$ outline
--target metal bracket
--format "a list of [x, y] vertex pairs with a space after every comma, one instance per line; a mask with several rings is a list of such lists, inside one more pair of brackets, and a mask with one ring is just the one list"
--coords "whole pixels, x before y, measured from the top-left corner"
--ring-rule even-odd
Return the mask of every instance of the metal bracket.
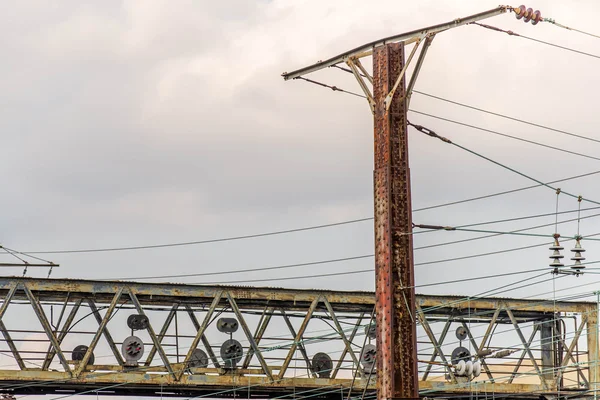
[[[422, 40], [423, 36], [420, 36], [416, 41], [414, 46], [399, 75], [392, 89], [388, 94], [384, 100], [385, 110], [388, 111], [393, 99], [394, 94], [403, 78], [411, 61], [415, 54]], [[401, 102], [404, 99], [400, 99]]]
[[[355, 77], [364, 93], [367, 98], [372, 114], [375, 112], [375, 101], [372, 94], [364, 80], [360, 72], [358, 71], [357, 64], [360, 65], [360, 70], [366, 72], [364, 68], [358, 59], [354, 58], [350, 58], [346, 60], [346, 63], [350, 68]], [[369, 79], [369, 74], [364, 74], [367, 76], [371, 83], [373, 82], [372, 78]]]
[[406, 93], [407, 109], [410, 105], [410, 101], [414, 87], [422, 66], [429, 47], [435, 36], [435, 33], [431, 33], [426, 36], [424, 44], [422, 49], [417, 60], [412, 74], [407, 88]]

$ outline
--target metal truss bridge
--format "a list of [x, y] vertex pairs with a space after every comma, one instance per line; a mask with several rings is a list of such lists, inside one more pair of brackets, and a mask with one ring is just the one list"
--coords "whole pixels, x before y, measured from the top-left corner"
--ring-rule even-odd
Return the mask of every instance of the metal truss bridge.
[[[350, 394], [372, 399], [375, 392], [373, 293], [248, 287], [214, 286], [50, 279], [0, 278], [0, 333], [0, 393], [69, 395], [77, 393], [149, 396], [344, 399]], [[453, 397], [488, 396], [534, 398], [558, 396], [589, 397], [598, 381], [597, 303], [417, 295], [416, 308], [411, 316], [417, 321], [419, 386], [422, 397]], [[480, 364], [482, 373], [463, 374], [457, 366], [462, 360]]]

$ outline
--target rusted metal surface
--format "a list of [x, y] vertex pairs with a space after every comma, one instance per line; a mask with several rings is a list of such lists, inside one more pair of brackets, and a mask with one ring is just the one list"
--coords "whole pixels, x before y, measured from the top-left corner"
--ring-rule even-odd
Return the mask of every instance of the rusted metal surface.
[[[161, 343], [168, 330], [168, 329], [174, 318], [176, 314], [177, 309], [179, 308], [179, 304], [175, 303], [166, 318], [161, 329], [158, 335], [158, 339], [159, 343]], [[151, 349], [145, 362], [145, 366], [150, 366], [153, 359], [157, 351], [157, 348], [154, 344]]]
[[416, 330], [413, 257], [412, 248], [412, 225], [410, 190], [410, 175], [408, 159], [408, 148], [405, 89], [405, 76], [401, 77], [389, 107], [386, 107], [385, 100], [404, 69], [404, 44], [396, 43], [375, 48], [373, 55], [373, 90], [375, 102], [374, 125], [374, 169], [375, 239], [377, 353], [377, 377], [378, 399], [383, 400], [394, 398], [418, 398], [418, 373], [416, 351]]
[[414, 41], [416, 37], [432, 33], [437, 33], [473, 22], [481, 20], [505, 13], [510, 8], [507, 6], [499, 6], [499, 7], [480, 13], [457, 19], [447, 22], [384, 38], [368, 43], [328, 59], [300, 69], [290, 72], [284, 72], [282, 75], [285, 80], [293, 79], [343, 62], [352, 57], [359, 58], [365, 56], [370, 55], [373, 50], [391, 43], [398, 42], [404, 42], [407, 44]]
[[[374, 395], [376, 385], [366, 386], [362, 365], [358, 366], [366, 326], [365, 315], [373, 310], [375, 296], [371, 293], [258, 288], [252, 296], [235, 296], [250, 288], [175, 286], [131, 283], [32, 279], [15, 279], [9, 284], [0, 277], [0, 332], [10, 334], [11, 341], [0, 338], [0, 353], [14, 356], [16, 349], [22, 360], [9, 367], [0, 367], [0, 390], [18, 394], [63, 393], [64, 389], [79, 392], [103, 388], [104, 393], [157, 396], [167, 393], [178, 396], [229, 397], [250, 391], [250, 397], [303, 396], [302, 391], [323, 399], [339, 399], [342, 392], [344, 397], [360, 396], [364, 388], [368, 397]], [[587, 350], [597, 345], [596, 320], [596, 303], [579, 303], [510, 299], [470, 299], [448, 296], [417, 296], [418, 307], [411, 314], [422, 322], [418, 327], [419, 366], [423, 368], [418, 388], [420, 397], [454, 397], [472, 392], [505, 393], [512, 397], [526, 397], [525, 391], [536, 391], [538, 396], [568, 391], [576, 394], [595, 387], [597, 373], [597, 352]], [[452, 370], [450, 353], [461, 344], [452, 336], [457, 326], [467, 330], [466, 339], [474, 351], [482, 354], [489, 370], [472, 382], [444, 378]], [[143, 328], [145, 349], [165, 356], [141, 360], [138, 366], [125, 366], [112, 352], [131, 333], [126, 323], [127, 313], [148, 316], [150, 329]], [[217, 317], [224, 315], [239, 320], [241, 329], [236, 334], [243, 345], [245, 355], [260, 354], [264, 362], [252, 355], [241, 368], [222, 369], [221, 356], [213, 352], [225, 339], [215, 326]], [[543, 354], [544, 339], [535, 327], [541, 324], [554, 325], [564, 319], [577, 318], [577, 324], [566, 325], [560, 334], [551, 334], [550, 357], [561, 360], [555, 364], [563, 372], [535, 371], [535, 364], [544, 368]], [[323, 350], [332, 357], [332, 376], [319, 378], [309, 371], [312, 357]], [[195, 348], [205, 350], [210, 361], [206, 368], [190, 366], [190, 356]], [[34, 331], [15, 324], [15, 308], [19, 319], [26, 308], [38, 326]], [[52, 327], [44, 318], [59, 304], [65, 315]], [[86, 360], [74, 361], [69, 358], [75, 345], [87, 345]], [[498, 331], [503, 331], [500, 341], [513, 347], [503, 348], [496, 338]], [[342, 298], [357, 299], [356, 303], [338, 303]], [[177, 314], [181, 325], [177, 330], [172, 327]], [[92, 350], [97, 364], [90, 364]], [[495, 358], [494, 352], [505, 355], [503, 359]], [[184, 357], [178, 358], [180, 348], [184, 349]], [[185, 297], [182, 292], [199, 294]], [[526, 350], [515, 354], [513, 349]], [[543, 377], [548, 384], [544, 390]]]
[[[304, 345], [302, 342], [298, 343], [298, 347], [305, 362], [310, 375], [314, 378], [318, 377], [313, 369], [309, 358]], [[297, 337], [297, 333], [294, 328], [289, 318], [286, 314], [282, 308], [281, 312], [285, 322], [289, 330], [293, 337]]]
[[232, 294], [227, 293], [227, 298], [239, 322], [250, 344], [250, 348], [252, 348], [253, 352], [258, 359], [264, 373], [271, 381], [273, 381], [273, 377], [269, 368], [256, 342], [253, 337], [249, 328], [245, 321], [244, 317], [241, 312], [236, 302], [231, 295]]
[[[264, 311], [258, 324], [254, 336], [254, 338], [258, 346], [262, 339], [268, 325], [271, 319], [273, 312], [274, 311], [272, 307], [265, 307]], [[251, 361], [254, 353], [252, 348], [250, 348], [247, 353], [246, 357], [242, 365], [242, 368], [248, 368]], [[292, 332], [293, 336], [296, 336], [295, 332]]]
[[542, 383], [542, 386], [546, 389], [548, 389], [548, 384], [545, 377], [542, 373], [534, 355], [531, 350], [531, 343], [537, 330], [537, 325], [534, 329], [530, 340], [526, 342], [525, 338], [511, 310], [507, 309], [506, 311], [524, 347], [523, 354], [527, 353], [531, 362], [539, 376]]
[[[439, 343], [424, 314], [420, 306], [417, 310], [417, 314], [422, 326], [434, 347], [434, 356], [431, 362], [435, 361], [435, 356], [439, 355], [442, 361], [442, 365], [449, 365], [449, 360], [447, 360], [444, 354], [441, 349], [440, 343]], [[447, 369], [448, 373], [450, 377], [452, 383], [456, 383], [457, 381], [452, 369]], [[443, 331], [444, 338], [447, 331], [445, 327]]]
[[60, 345], [51, 327], [43, 310], [35, 296], [27, 286], [23, 286], [24, 291], [30, 303], [50, 342], [54, 348], [65, 371], [69, 376], [72, 376], [72, 372], [69, 366], [65, 356], [61, 349]]
[[322, 297], [316, 297], [313, 301], [309, 308], [303, 321], [299, 329], [294, 338], [294, 340], [287, 355], [285, 359], [282, 367], [279, 372], [278, 379], [282, 379], [290, 363], [298, 345], [302, 340], [304, 332], [305, 331], [318, 304], [321, 298]]
[[[218, 292], [205, 315], [202, 325], [199, 325], [192, 310], [187, 306], [188, 314], [192, 319], [192, 321], [197, 331], [184, 362], [188, 362], [192, 355], [193, 350], [196, 348], [201, 339], [215, 367], [219, 368], [220, 366], [212, 349], [205, 335], [205, 331], [209, 324], [212, 316], [224, 292]], [[177, 380], [179, 380], [183, 374], [184, 370], [183, 369], [177, 373]]]
[[600, 363], [599, 350], [599, 338], [598, 323], [600, 304], [599, 302], [595, 311], [596, 312], [590, 312], [588, 316], [586, 328], [587, 348], [590, 349], [588, 355], [589, 359], [595, 361], [589, 364], [588, 376], [591, 388], [595, 394], [600, 387], [600, 368], [599, 361]]

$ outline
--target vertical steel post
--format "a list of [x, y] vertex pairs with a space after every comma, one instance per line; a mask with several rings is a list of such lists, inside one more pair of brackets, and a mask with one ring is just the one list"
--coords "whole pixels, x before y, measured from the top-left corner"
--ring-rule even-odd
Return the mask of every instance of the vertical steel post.
[[554, 321], [543, 321], [538, 324], [540, 332], [541, 361], [542, 367], [542, 372], [545, 378], [548, 382], [552, 382], [554, 380], [556, 369], [554, 364], [555, 358], [555, 341], [553, 337], [553, 325]]
[[394, 398], [418, 398], [418, 376], [416, 350], [414, 275], [412, 240], [412, 228], [410, 178], [408, 156], [406, 90], [404, 77], [395, 92], [390, 107], [386, 112], [384, 100], [396, 82], [404, 65], [404, 44], [394, 43], [375, 48], [373, 52], [373, 91], [375, 103], [374, 122], [374, 185], [375, 227], [376, 302], [377, 340], [377, 378], [378, 400], [386, 400]]
[[597, 298], [597, 303], [595, 309], [591, 308], [587, 311], [588, 318], [587, 319], [587, 340], [588, 362], [589, 369], [588, 370], [588, 378], [590, 390], [593, 390], [593, 396], [594, 400], [598, 400], [598, 383], [600, 383], [600, 366], [597, 364], [600, 362], [599, 351], [599, 331], [598, 327], [600, 310], [600, 292], [596, 292]]

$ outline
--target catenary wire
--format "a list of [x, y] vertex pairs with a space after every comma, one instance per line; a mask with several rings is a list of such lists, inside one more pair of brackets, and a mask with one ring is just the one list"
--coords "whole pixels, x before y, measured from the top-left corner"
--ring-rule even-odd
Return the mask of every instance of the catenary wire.
[[[473, 150], [467, 148], [436, 133], [432, 130], [420, 125], [414, 124], [408, 121], [408, 124], [420, 132], [432, 137], [439, 139], [445, 143], [450, 144], [485, 160], [499, 166], [525, 178], [531, 180], [556, 192], [559, 189], [552, 186], [515, 169], [485, 156]], [[600, 202], [599, 202], [561, 190], [560, 193], [579, 200], [580, 198], [594, 204], [600, 205]]]
[[539, 146], [561, 152], [586, 158], [595, 160], [600, 161], [600, 157], [593, 156], [582, 153], [564, 149], [539, 142], [530, 140], [489, 129], [470, 124], [447, 118], [442, 117], [416, 110], [412, 109], [411, 108], [410, 112], [421, 115], [466, 127], [493, 134], [531, 144]]
[[[238, 270], [185, 274], [180, 274], [153, 276], [145, 276], [117, 278], [111, 280], [131, 280], [133, 281], [159, 279], [223, 275], [250, 272], [285, 269], [339, 262], [361, 259], [372, 258], [374, 254], [367, 254], [358, 256], [302, 263], [284, 265], [260, 268], [251, 268]], [[201, 282], [205, 284], [237, 283], [252, 282], [265, 282], [283, 280], [304, 279], [320, 277], [337, 276], [348, 274], [355, 274], [373, 272], [372, 268], [361, 270], [344, 272], [277, 278], [269, 278], [249, 280], [224, 281], [212, 282]], [[555, 224], [554, 223], [529, 227], [509, 232], [474, 230], [469, 230], [461, 227], [453, 228], [455, 230], [461, 230], [488, 233], [493, 233], [484, 237], [466, 239], [453, 242], [439, 243], [441, 244], [420, 247], [416, 247], [415, 250], [432, 247], [497, 236], [506, 234], [508, 235], [523, 231], [535, 229]], [[499, 253], [514, 251], [542, 246], [549, 243], [543, 243], [510, 249], [500, 250]], [[464, 256], [466, 258], [478, 257], [488, 255], [487, 253]], [[582, 219], [590, 218], [600, 216], [600, 214], [589, 215], [581, 218]], [[577, 220], [578, 219], [570, 219], [568, 220], [559, 221], [560, 224]], [[437, 260], [429, 263], [437, 263], [447, 261], [445, 260]], [[547, 235], [535, 235], [533, 236], [550, 237]], [[426, 265], [426, 263], [417, 263], [414, 265]], [[479, 223], [468, 225], [462, 225], [467, 226], [479, 225]], [[585, 236], [588, 238], [596, 234]], [[499, 220], [499, 222], [503, 222], [507, 220]], [[498, 254], [495, 251], [491, 254]], [[429, 233], [434, 230], [428, 230]]]
[[32, 251], [22, 252], [22, 254], [58, 254], [81, 253], [107, 252], [133, 250], [173, 247], [232, 241], [285, 234], [318, 229], [330, 227], [350, 224], [372, 220], [371, 217], [326, 224], [276, 231], [220, 238], [195, 241], [181, 242], [161, 244], [152, 245], [134, 246], [90, 249], [64, 250]]
[[550, 23], [558, 27], [568, 30], [576, 32], [592, 37], [600, 39], [600, 36], [595, 34], [591, 33], [564, 25], [557, 22], [554, 19], [550, 18], [543, 18], [543, 21], [546, 22]]
[[[277, 270], [341, 262], [374, 257], [373, 254], [363, 255], [341, 258], [283, 265], [259, 268], [253, 268], [225, 271], [218, 271], [198, 273], [149, 276], [142, 276], [113, 278], [109, 280], [141, 280], [162, 279], [221, 275], [272, 270]], [[528, 216], [482, 222], [458, 226], [453, 230], [459, 230], [467, 227], [516, 221], [553, 215], [555, 213], [547, 213]], [[453, 242], [440, 243], [427, 246], [417, 247], [414, 250], [447, 245], [472, 240], [477, 240], [496, 236], [504, 234], [495, 232], [494, 234], [485, 236], [461, 240]], [[554, 224], [545, 224], [528, 227], [513, 231], [511, 232], [518, 232], [536, 229]], [[600, 214], [594, 214], [578, 218], [580, 219], [586, 219], [600, 216]], [[559, 224], [575, 221], [578, 219], [559, 220]], [[578, 210], [570, 210], [559, 213], [564, 214], [578, 212]], [[600, 208], [600, 207], [590, 207], [582, 210], [586, 211]], [[432, 230], [427, 230], [418, 233], [432, 232]]]
[[581, 135], [544, 125], [528, 121], [518, 118], [484, 109], [438, 96], [416, 90], [411, 91], [420, 95], [432, 98], [452, 104], [477, 111], [500, 117], [506, 119], [555, 132], [590, 141], [600, 143], [600, 140], [586, 136]]
[[[505, 234], [509, 234], [546, 227], [555, 225], [554, 221], [553, 223], [549, 223], [506, 232], [493, 231], [495, 232], [487, 235], [451, 241], [416, 247], [412, 250], [419, 250], [443, 246], [467, 242], [495, 237]], [[444, 227], [444, 230], [469, 231], [469, 232], [488, 233], [482, 230], [464, 229], [468, 226], [462, 225], [464, 226], [450, 227]], [[598, 217], [600, 214], [594, 214], [584, 217], [571, 219], [567, 220], [559, 221], [558, 224], [561, 224], [569, 222], [579, 221], [582, 219]], [[469, 226], [476, 226], [482, 224], [478, 223], [476, 224], [470, 224]], [[547, 237], [547, 235], [542, 235], [542, 237]], [[447, 228], [453, 228], [451, 229], [445, 229]]]
[[520, 37], [525, 39], [557, 48], [571, 52], [587, 56], [598, 59], [600, 59], [600, 56], [595, 54], [589, 53], [553, 43], [544, 41], [527, 36], [508, 30], [506, 30], [493, 26], [476, 22], [473, 22], [468, 24], [476, 25], [481, 27], [487, 29], [508, 34], [510, 36]]

